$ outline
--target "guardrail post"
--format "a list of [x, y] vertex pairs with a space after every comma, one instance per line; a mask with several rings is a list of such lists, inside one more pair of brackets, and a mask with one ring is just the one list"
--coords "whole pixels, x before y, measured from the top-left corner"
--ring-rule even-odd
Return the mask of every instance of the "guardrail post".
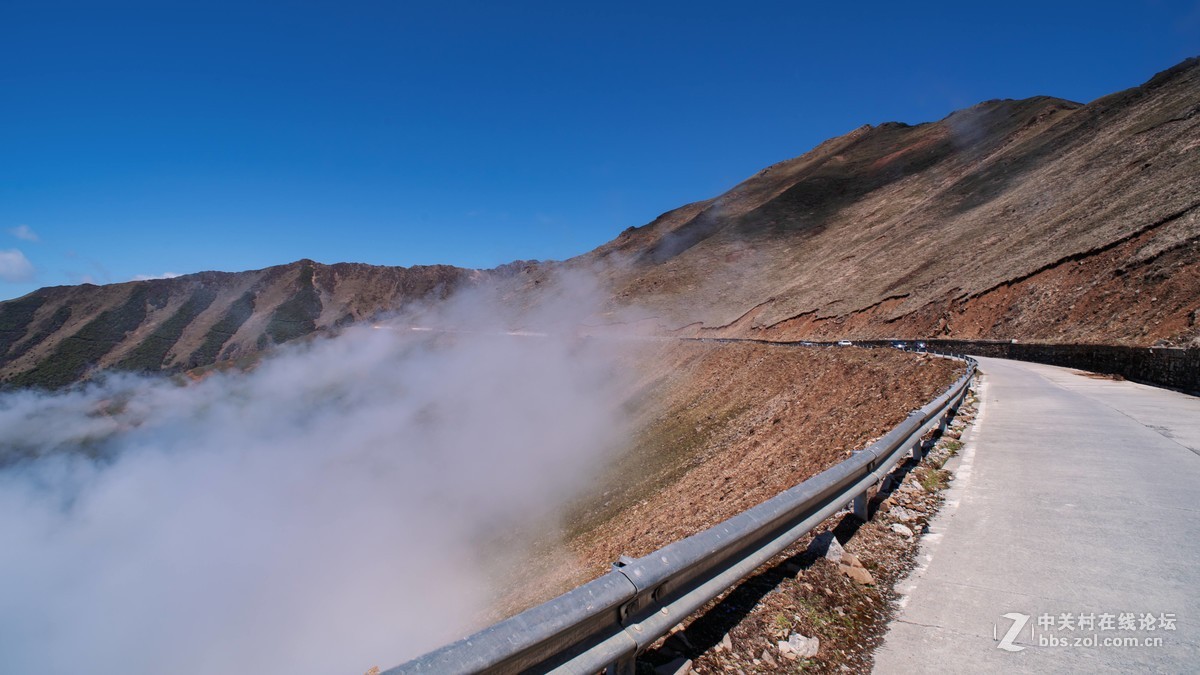
[[853, 499], [853, 511], [855, 516], [864, 522], [868, 520], [868, 491], [865, 491]]

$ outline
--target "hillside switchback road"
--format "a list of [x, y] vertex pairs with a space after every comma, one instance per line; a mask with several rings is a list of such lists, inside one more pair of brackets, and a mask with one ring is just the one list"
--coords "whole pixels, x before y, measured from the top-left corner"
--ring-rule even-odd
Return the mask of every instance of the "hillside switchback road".
[[1200, 397], [1038, 364], [982, 358], [981, 412], [960, 453], [947, 467], [956, 473], [945, 504], [925, 535], [916, 571], [900, 586], [902, 607], [876, 657], [876, 673], [1009, 672], [1192, 672], [1200, 666], [1200, 429]]

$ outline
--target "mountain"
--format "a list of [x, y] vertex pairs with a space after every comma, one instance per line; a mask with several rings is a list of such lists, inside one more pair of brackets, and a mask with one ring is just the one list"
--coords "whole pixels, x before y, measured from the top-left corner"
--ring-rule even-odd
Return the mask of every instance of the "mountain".
[[866, 126], [826, 142], [805, 155], [771, 166], [715, 199], [678, 208], [582, 257], [590, 264], [621, 258], [630, 264], [609, 266], [615, 307], [635, 305], [651, 324], [693, 332], [778, 338], [905, 337], [1009, 338], [1130, 344], [1197, 343], [1200, 286], [1200, 60], [1191, 59], [1137, 87], [1083, 105], [1049, 97], [985, 102], [930, 124]]
[[582, 256], [560, 263], [519, 262], [486, 271], [441, 266], [398, 268], [351, 264], [323, 265], [307, 260], [255, 272], [208, 272], [165, 280], [43, 289], [0, 305], [0, 379], [12, 385], [62, 386], [106, 369], [183, 370], [247, 356], [280, 343], [381, 315], [417, 302], [436, 301], [467, 287], [491, 288], [516, 308], [545, 303], [556, 277], [576, 269], [598, 275], [607, 301], [589, 325], [617, 324], [687, 335], [749, 336], [782, 339], [961, 337], [1142, 345], [1200, 345], [1200, 59], [1192, 58], [1136, 87], [1084, 104], [1048, 97], [988, 101], [927, 124], [863, 126], [797, 157], [767, 168], [718, 197], [678, 208]]
[[11, 385], [63, 386], [100, 370], [180, 371], [253, 354], [274, 345], [371, 318], [414, 302], [440, 300], [461, 287], [479, 282], [479, 272], [447, 266], [387, 267], [345, 263], [329, 265], [303, 260], [286, 265], [239, 273], [207, 272], [171, 278], [99, 286], [89, 285], [45, 288], [0, 305], [0, 376]]

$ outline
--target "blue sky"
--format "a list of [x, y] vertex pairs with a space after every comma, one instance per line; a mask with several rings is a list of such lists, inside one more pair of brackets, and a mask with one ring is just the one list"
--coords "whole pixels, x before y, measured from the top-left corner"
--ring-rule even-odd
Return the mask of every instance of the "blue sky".
[[486, 268], [515, 259], [570, 258], [681, 204], [719, 194], [750, 174], [865, 123], [930, 121], [982, 100], [1049, 94], [1083, 102], [1139, 83], [1200, 50], [1200, 1], [911, 3], [650, 3], [342, 2], [0, 2], [0, 298], [12, 298], [46, 285], [119, 282], [140, 276], [259, 268], [303, 258], [396, 265], [444, 263]]

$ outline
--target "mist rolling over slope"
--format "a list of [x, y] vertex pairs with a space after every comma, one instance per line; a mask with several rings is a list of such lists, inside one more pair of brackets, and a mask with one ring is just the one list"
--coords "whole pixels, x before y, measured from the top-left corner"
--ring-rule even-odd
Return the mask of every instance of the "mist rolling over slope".
[[[394, 331], [364, 327], [283, 349], [248, 373], [216, 373], [196, 383], [127, 374], [56, 394], [17, 392], [0, 397], [0, 446], [8, 457], [0, 475], [0, 576], [13, 581], [0, 588], [0, 672], [26, 672], [359, 672], [415, 655], [463, 632], [493, 593], [488, 579], [519, 553], [521, 527], [553, 528], [555, 508], [571, 497], [622, 438], [612, 342], [504, 335], [508, 326], [483, 297], [466, 295], [420, 320], [473, 330], [450, 335], [410, 331], [411, 321], [397, 320]], [[540, 326], [552, 325], [556, 311], [587, 305], [581, 290], [542, 310]]]

